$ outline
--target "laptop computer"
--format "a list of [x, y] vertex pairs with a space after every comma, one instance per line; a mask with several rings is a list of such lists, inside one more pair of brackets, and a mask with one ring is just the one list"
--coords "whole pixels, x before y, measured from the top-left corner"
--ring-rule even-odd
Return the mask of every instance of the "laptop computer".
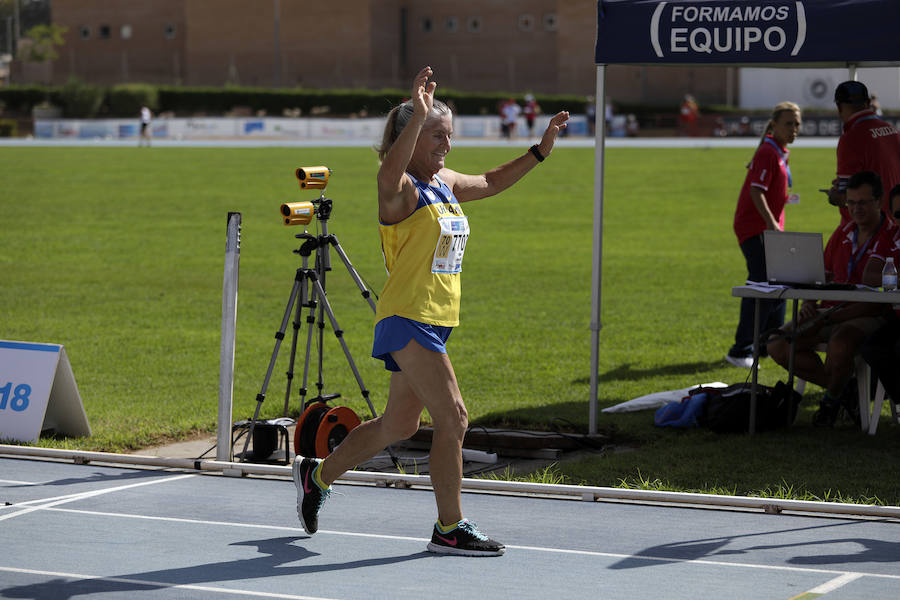
[[783, 285], [796, 288], [813, 289], [855, 289], [855, 284], [826, 282], [824, 261], [822, 233], [788, 232], [765, 230], [763, 239], [768, 283], [775, 285]]

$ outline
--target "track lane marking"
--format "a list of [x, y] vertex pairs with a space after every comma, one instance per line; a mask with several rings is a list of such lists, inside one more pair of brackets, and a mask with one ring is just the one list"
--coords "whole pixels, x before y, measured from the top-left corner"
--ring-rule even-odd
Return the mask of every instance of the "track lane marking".
[[[709, 566], [756, 569], [821, 574], [838, 576], [830, 581], [852, 576], [854, 580], [861, 577], [868, 577], [900, 581], [900, 575], [856, 572], [836, 569], [822, 569], [777, 565], [768, 565], [700, 559], [684, 559], [572, 549], [517, 545], [507, 545], [507, 549], [516, 549], [534, 552], [555, 553], [620, 559], [634, 559], [659, 562], [697, 564]], [[51, 507], [35, 507], [36, 510], [44, 510], [108, 517], [125, 518], [233, 527], [295, 532], [303, 532], [302, 528], [260, 524], [228, 522], [107, 512]], [[320, 530], [317, 534], [402, 541], [428, 542], [430, 538], [329, 530]]]
[[144, 580], [128, 578], [96, 576], [76, 573], [72, 573], [5, 567], [0, 566], [0, 572], [5, 572], [46, 576], [73, 579], [84, 581], [98, 581], [114, 583], [125, 583], [131, 585], [137, 585], [155, 588], [180, 589], [211, 592], [249, 597], [275, 598], [290, 600], [334, 600], [329, 598], [314, 596], [301, 596], [295, 595], [263, 592], [187, 584], [180, 584], [158, 581]]
[[847, 572], [822, 584], [789, 599], [790, 600], [812, 600], [826, 594], [836, 590], [864, 576], [860, 573]]
[[144, 481], [125, 485], [79, 493], [53, 498], [27, 501], [19, 504], [32, 505], [20, 510], [14, 510], [17, 505], [12, 505], [14, 512], [0, 516], [1, 521], [24, 515], [39, 510], [51, 508], [59, 505], [133, 488], [164, 483], [197, 476], [194, 474], [185, 474]]

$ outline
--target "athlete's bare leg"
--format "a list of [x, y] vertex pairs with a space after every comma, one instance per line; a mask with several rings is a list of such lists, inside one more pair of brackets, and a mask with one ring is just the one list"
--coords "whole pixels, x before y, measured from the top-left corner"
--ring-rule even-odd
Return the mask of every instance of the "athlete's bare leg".
[[427, 350], [413, 339], [405, 348], [391, 354], [403, 371], [392, 374], [389, 398], [384, 413], [352, 430], [332, 454], [325, 459], [320, 475], [324, 483], [329, 485], [344, 472], [369, 458], [390, 444], [413, 435], [417, 429], [422, 408], [428, 408], [434, 428], [429, 466], [440, 521], [444, 524], [457, 523], [462, 517], [460, 494], [462, 471], [462, 442], [468, 425], [467, 414], [448, 355]]

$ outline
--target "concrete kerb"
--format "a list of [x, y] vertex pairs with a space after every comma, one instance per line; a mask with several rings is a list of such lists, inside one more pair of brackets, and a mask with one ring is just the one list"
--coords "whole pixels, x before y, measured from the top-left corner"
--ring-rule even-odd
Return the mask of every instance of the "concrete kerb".
[[[462, 487], [464, 491], [574, 499], [586, 501], [620, 501], [681, 506], [685, 507], [761, 511], [771, 514], [779, 514], [784, 512], [849, 517], [861, 517], [900, 520], [900, 507], [866, 505], [688, 493], [640, 490], [587, 486], [549, 484], [487, 479], [463, 478]], [[71, 461], [80, 464], [94, 463], [115, 465], [154, 466], [198, 472], [218, 472], [227, 476], [242, 477], [250, 475], [264, 475], [291, 478], [291, 470], [289, 466], [119, 454], [24, 446], [0, 445], [0, 456]], [[381, 486], [430, 488], [429, 476], [353, 471], [349, 471], [338, 481], [345, 483], [361, 483]]]
[[[464, 475], [516, 474], [525, 475], [538, 471], [573, 455], [572, 448], [553, 447], [552, 440], [562, 439], [558, 437], [551, 437], [551, 447], [535, 449], [535, 434], [554, 435], [549, 432], [527, 432], [520, 437], [513, 434], [495, 432], [492, 436], [484, 430], [470, 434], [475, 444], [466, 444]], [[213, 434], [202, 434], [190, 439], [142, 448], [128, 454], [143, 456], [188, 459], [207, 459], [216, 457], [217, 436]], [[417, 473], [428, 474], [427, 459], [431, 436], [431, 428], [422, 428], [411, 440], [396, 444], [392, 449], [395, 455], [405, 457]], [[360, 466], [360, 470], [396, 473], [397, 469], [388, 454]], [[493, 447], [486, 440], [497, 440], [501, 446], [521, 446], [517, 451]], [[243, 449], [243, 440], [237, 440], [231, 456], [240, 455]], [[289, 451], [293, 453], [294, 426], [288, 426], [288, 430], [291, 447]], [[480, 461], [484, 453], [497, 455], [495, 461]], [[270, 464], [278, 464], [275, 459]]]

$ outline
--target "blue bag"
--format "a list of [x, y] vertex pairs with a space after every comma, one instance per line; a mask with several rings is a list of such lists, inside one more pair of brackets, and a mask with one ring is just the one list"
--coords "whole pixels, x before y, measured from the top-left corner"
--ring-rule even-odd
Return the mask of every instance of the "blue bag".
[[698, 426], [698, 417], [702, 415], [707, 396], [706, 392], [702, 392], [685, 397], [679, 402], [674, 402], [668, 403], [661, 407], [655, 412], [654, 419], [655, 426], [665, 426], [686, 428]]

